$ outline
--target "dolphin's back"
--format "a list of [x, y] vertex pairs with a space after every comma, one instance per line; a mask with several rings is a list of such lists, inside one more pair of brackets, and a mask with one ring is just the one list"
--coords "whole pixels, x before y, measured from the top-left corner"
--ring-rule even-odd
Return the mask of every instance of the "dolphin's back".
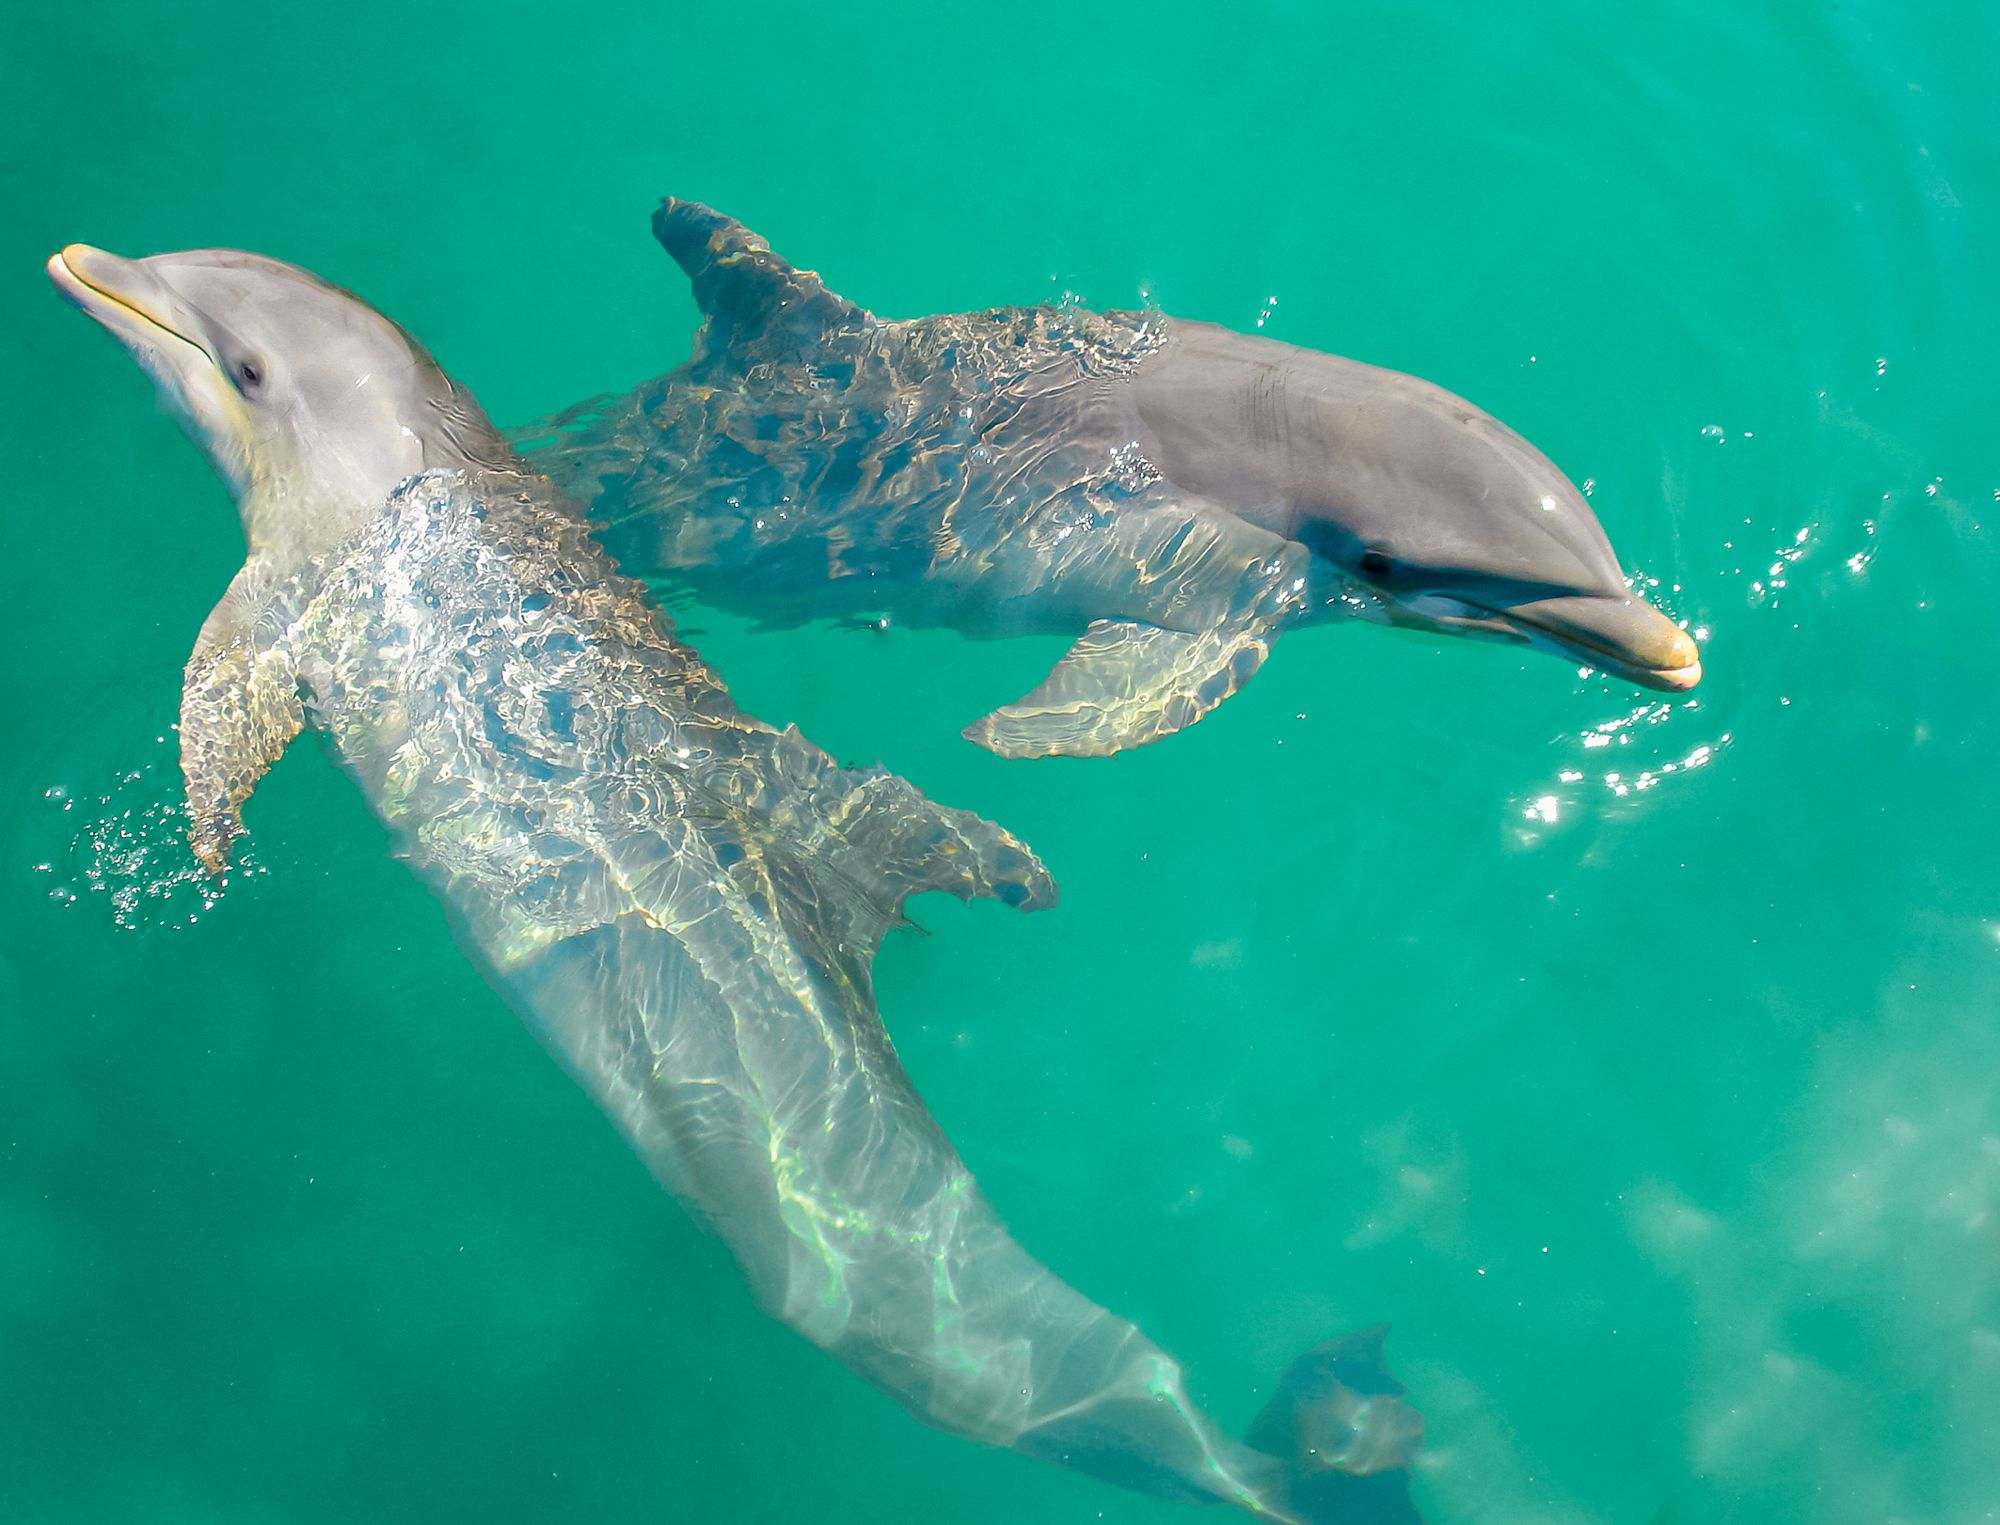
[[[1137, 428], [1119, 384], [1164, 342], [1161, 316], [1041, 306], [855, 324], [826, 330], [812, 349], [755, 350], [756, 360], [713, 337], [721, 318], [705, 323], [693, 361], [627, 394], [592, 399], [513, 436], [533, 464], [590, 507], [604, 545], [620, 562], [776, 624], [847, 613], [872, 600], [910, 624], [956, 623], [982, 634], [994, 611], [966, 606], [994, 558], [1056, 504], [1114, 506], [1152, 480], [1134, 452], [1118, 453]], [[1076, 616], [1045, 596], [1030, 618], [1038, 628]]]

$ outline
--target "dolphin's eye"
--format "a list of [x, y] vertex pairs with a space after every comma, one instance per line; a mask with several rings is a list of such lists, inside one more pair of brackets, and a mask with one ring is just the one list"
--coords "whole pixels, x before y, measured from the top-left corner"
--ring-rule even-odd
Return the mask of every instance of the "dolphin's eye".
[[248, 391], [260, 387], [263, 380], [262, 368], [253, 360], [246, 359], [238, 362], [235, 369], [236, 377], [242, 389]]
[[1360, 571], [1372, 578], [1380, 580], [1389, 577], [1395, 570], [1395, 561], [1389, 553], [1379, 549], [1371, 548], [1363, 552], [1359, 560]]

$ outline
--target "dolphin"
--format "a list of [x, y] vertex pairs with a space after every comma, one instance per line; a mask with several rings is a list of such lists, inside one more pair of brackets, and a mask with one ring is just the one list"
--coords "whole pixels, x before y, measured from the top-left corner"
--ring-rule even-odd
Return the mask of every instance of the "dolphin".
[[130, 261], [75, 244], [48, 262], [55, 284], [144, 365], [235, 494], [248, 557], [201, 630], [185, 675], [180, 725], [191, 844], [204, 865], [223, 872], [255, 784], [303, 728], [321, 733], [415, 870], [450, 908], [462, 942], [503, 996], [608, 1114], [658, 1179], [729, 1245], [762, 1306], [934, 1426], [1161, 1496], [1227, 1503], [1260, 1520], [1419, 1522], [1408, 1483], [1423, 1431], [1371, 1328], [1300, 1357], [1246, 1443], [1227, 1435], [1189, 1400], [1178, 1364], [1140, 1331], [1071, 1288], [1015, 1241], [909, 1083], [876, 1010], [870, 964], [909, 896], [932, 890], [1034, 910], [1054, 903], [1055, 885], [1033, 852], [989, 821], [938, 805], [883, 769], [845, 770], [798, 733], [754, 720], [598, 543], [580, 510], [521, 460], [419, 342], [357, 298], [292, 265], [217, 249]]
[[1631, 589], [1604, 531], [1580, 491], [1522, 436], [1440, 386], [1351, 360], [1160, 314], [1040, 306], [892, 321], [878, 319], [779, 257], [744, 226], [697, 203], [667, 199], [653, 220], [656, 237], [687, 274], [704, 317], [689, 363], [627, 394], [598, 397], [514, 435], [540, 467], [584, 502], [627, 572], [680, 585], [773, 622], [866, 612], [987, 636], [1059, 632], [1077, 641], [1036, 689], [968, 726], [965, 735], [1002, 756], [1102, 755], [1157, 739], [1196, 721], [1250, 678], [1284, 628], [1343, 617], [1525, 644], [1657, 690], [1688, 690], [1702, 673], [1695, 640]]

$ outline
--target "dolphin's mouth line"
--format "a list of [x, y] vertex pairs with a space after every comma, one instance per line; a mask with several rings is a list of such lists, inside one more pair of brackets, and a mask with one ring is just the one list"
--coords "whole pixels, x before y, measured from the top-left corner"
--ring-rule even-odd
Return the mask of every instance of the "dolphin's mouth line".
[[1361, 591], [1357, 604], [1365, 600], [1374, 612], [1356, 608], [1353, 612], [1382, 623], [1432, 629], [1462, 636], [1540, 645], [1645, 686], [1676, 691], [1694, 688], [1701, 676], [1700, 657], [1677, 667], [1656, 666], [1637, 661], [1621, 649], [1578, 632], [1543, 623], [1523, 615], [1520, 610], [1482, 604], [1457, 593], [1450, 595], [1452, 612], [1424, 610], [1369, 584], [1350, 584]]
[[1614, 648], [1573, 631], [1555, 629], [1512, 612], [1472, 605], [1501, 627], [1519, 632], [1529, 639], [1539, 639], [1627, 679], [1671, 690], [1691, 689], [1702, 675], [1700, 659], [1678, 667], [1659, 667], [1637, 662]]
[[181, 332], [156, 314], [124, 294], [93, 282], [84, 271], [71, 264], [67, 257], [69, 250], [65, 248], [49, 259], [47, 268], [59, 287], [70, 300], [92, 316], [101, 318], [111, 316], [110, 309], [194, 349], [213, 365], [214, 358], [200, 342]]
[[1645, 687], [1679, 693], [1696, 687], [1703, 673], [1697, 649], [1693, 661], [1672, 668], [1639, 662], [1622, 650], [1580, 632], [1555, 627], [1524, 616], [1519, 610], [1491, 607], [1454, 594], [1458, 613], [1428, 613], [1385, 601], [1383, 608], [1386, 623], [1415, 625], [1457, 635], [1535, 645]]

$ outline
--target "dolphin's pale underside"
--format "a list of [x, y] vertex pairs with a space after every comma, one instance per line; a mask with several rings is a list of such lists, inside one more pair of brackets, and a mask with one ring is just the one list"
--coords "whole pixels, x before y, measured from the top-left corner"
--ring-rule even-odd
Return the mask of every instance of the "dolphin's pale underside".
[[[1163, 1494], [1225, 1499], [1272, 1518], [1293, 1517], [1299, 1451], [1278, 1457], [1235, 1442], [1194, 1409], [1175, 1363], [1135, 1328], [1075, 1292], [1016, 1244], [908, 1082], [875, 1011], [868, 965], [907, 895], [931, 889], [1034, 908], [1052, 903], [1055, 889], [1039, 862], [1009, 835], [972, 815], [935, 806], [895, 775], [841, 770], [795, 731], [775, 731], [738, 711], [701, 659], [666, 633], [653, 612], [539, 478], [429, 474], [401, 489], [365, 534], [278, 598], [252, 645], [209, 652], [192, 675], [183, 730], [237, 752], [269, 724], [309, 723], [325, 734], [515, 1006], [610, 1114], [659, 1178], [727, 1240], [765, 1307], [937, 1426]], [[1402, 1464], [1415, 1440], [1411, 1422], [1367, 1341], [1316, 1360], [1352, 1368], [1318, 1403], [1339, 1412], [1335, 1460], [1370, 1428]], [[302, 693], [300, 710], [259, 713], [254, 693]], [[1398, 1489], [1406, 1476], [1393, 1466], [1349, 1486]], [[283, 737], [266, 733], [251, 753], [275, 752]]]
[[303, 728], [323, 734], [413, 867], [449, 905], [466, 946], [536, 1033], [605, 1109], [658, 1178], [727, 1242], [763, 1306], [933, 1425], [1162, 1496], [1224, 1502], [1271, 1521], [1414, 1521], [1407, 1485], [1422, 1426], [1381, 1364], [1379, 1329], [1322, 1347], [1295, 1362], [1245, 1444], [1226, 1435], [1188, 1400], [1177, 1364], [1134, 1326], [1090, 1302], [1017, 1245], [913, 1089], [877, 1015], [869, 967], [908, 896], [931, 889], [1039, 909], [1056, 894], [1040, 861], [1006, 832], [974, 815], [937, 806], [892, 773], [843, 769], [800, 735], [752, 719], [605, 552], [574, 505], [512, 455], [472, 400], [402, 333], [351, 297], [287, 265], [225, 250], [128, 262], [75, 246], [50, 263], [59, 285], [145, 362], [238, 494], [251, 555], [202, 630], [183, 685], [181, 735], [194, 847], [219, 868], [256, 782]]

